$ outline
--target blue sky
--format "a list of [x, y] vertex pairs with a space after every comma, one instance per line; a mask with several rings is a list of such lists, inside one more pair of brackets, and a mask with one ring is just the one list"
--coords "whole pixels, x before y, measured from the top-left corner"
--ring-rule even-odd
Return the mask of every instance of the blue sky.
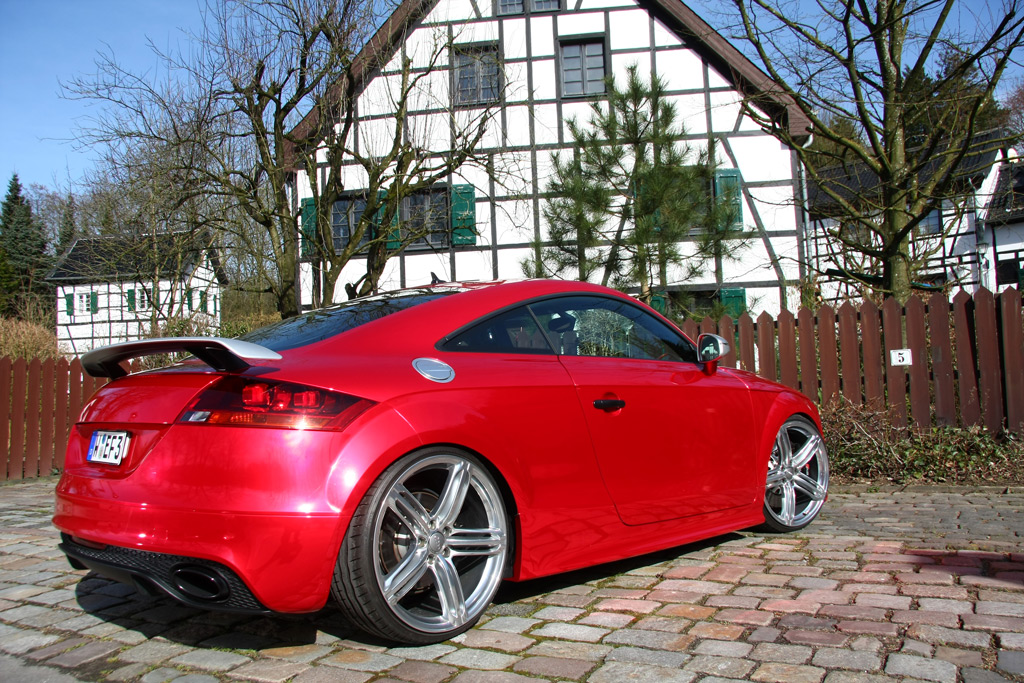
[[94, 71], [96, 52], [109, 46], [119, 61], [134, 70], [152, 69], [156, 62], [147, 46], [147, 37], [162, 48], [184, 43], [185, 38], [178, 28], [199, 27], [201, 17], [197, 0], [0, 0], [0, 182], [5, 189], [12, 172], [17, 172], [23, 185], [37, 183], [49, 186], [66, 186], [68, 177], [75, 180], [90, 166], [91, 153], [77, 151], [69, 144], [60, 140], [72, 137], [76, 120], [90, 113], [85, 103], [61, 99], [59, 82]]

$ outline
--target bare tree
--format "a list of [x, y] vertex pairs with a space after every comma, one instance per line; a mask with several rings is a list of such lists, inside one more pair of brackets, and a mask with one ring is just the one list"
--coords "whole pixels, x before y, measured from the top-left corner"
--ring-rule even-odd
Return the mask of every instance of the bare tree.
[[795, 150], [818, 190], [826, 197], [837, 227], [831, 234], [840, 251], [863, 255], [878, 272], [878, 279], [849, 271], [845, 276], [904, 301], [909, 296], [914, 262], [910, 244], [912, 233], [932, 211], [957, 194], [957, 181], [969, 156], [1005, 144], [1009, 139], [989, 135], [979, 144], [985, 111], [1000, 80], [1024, 43], [1024, 17], [1020, 0], [1006, 0], [1001, 8], [991, 3], [973, 9], [955, 0], [817, 0], [815, 6], [793, 0], [733, 0], [735, 37], [745, 40], [770, 76], [812, 122], [814, 136], [824, 144], [804, 149], [785, 126], [762, 113], [755, 98], [747, 102], [748, 111], [761, 125]]

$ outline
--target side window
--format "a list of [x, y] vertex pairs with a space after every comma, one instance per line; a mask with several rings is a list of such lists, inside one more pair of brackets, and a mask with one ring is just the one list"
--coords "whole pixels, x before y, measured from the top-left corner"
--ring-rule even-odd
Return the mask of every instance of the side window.
[[442, 348], [447, 351], [458, 351], [492, 353], [553, 354], [544, 335], [537, 326], [533, 317], [525, 307], [520, 307], [487, 319], [461, 332], [444, 343]]
[[697, 362], [696, 348], [671, 328], [644, 310], [625, 301], [613, 298], [584, 296], [572, 296], [545, 300], [529, 306], [542, 325], [546, 327], [561, 355], [568, 355]]

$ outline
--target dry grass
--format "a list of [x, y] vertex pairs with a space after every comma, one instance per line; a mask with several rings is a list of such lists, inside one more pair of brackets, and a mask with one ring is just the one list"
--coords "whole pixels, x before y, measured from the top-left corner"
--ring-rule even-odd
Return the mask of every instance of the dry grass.
[[1019, 435], [1009, 433], [996, 435], [981, 427], [936, 427], [920, 432], [912, 427], [902, 428], [891, 426], [887, 414], [843, 402], [822, 410], [824, 435], [832, 466], [832, 473], [838, 480], [847, 482], [865, 480], [896, 483], [925, 482], [956, 484], [1024, 484], [1024, 446]]
[[28, 359], [39, 358], [43, 360], [61, 357], [54, 330], [32, 322], [14, 319], [0, 318], [0, 357], [24, 358]]

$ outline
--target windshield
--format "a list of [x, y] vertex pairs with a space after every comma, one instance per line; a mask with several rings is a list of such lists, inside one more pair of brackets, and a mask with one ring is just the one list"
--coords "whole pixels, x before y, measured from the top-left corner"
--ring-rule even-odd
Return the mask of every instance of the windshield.
[[459, 290], [408, 290], [362, 298], [319, 309], [252, 331], [237, 338], [277, 351], [292, 349], [318, 342], [395, 313], [454, 293]]

